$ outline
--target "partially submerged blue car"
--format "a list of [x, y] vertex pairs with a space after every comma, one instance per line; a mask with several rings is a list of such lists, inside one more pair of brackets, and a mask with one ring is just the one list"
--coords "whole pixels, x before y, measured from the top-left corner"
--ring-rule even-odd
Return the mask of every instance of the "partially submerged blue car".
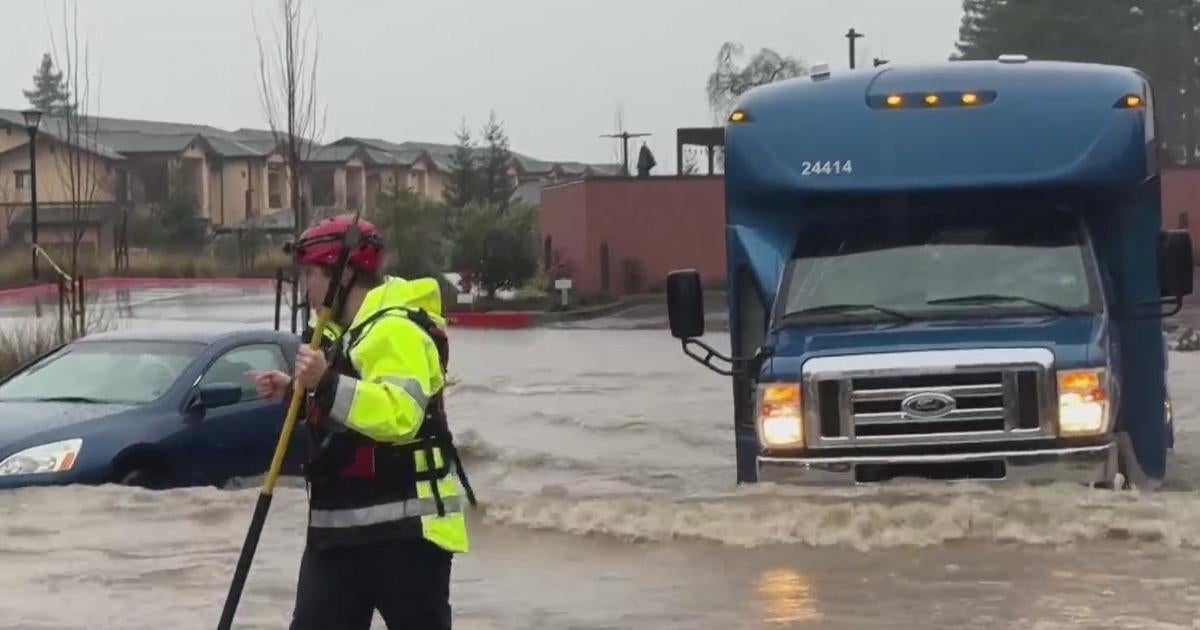
[[[39, 485], [119, 483], [154, 488], [224, 484], [232, 479], [266, 473], [284, 420], [285, 406], [279, 400], [259, 399], [250, 371], [275, 370], [291, 373], [298, 342], [296, 335], [270, 330], [223, 333], [198, 331], [142, 330], [94, 334], [67, 344], [21, 368], [0, 383], [0, 489]], [[283, 473], [296, 474], [304, 439], [293, 439]]]

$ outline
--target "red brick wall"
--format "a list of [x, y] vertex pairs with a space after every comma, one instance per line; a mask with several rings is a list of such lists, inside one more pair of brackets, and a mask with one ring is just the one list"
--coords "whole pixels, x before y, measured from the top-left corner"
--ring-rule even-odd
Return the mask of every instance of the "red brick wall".
[[[544, 189], [540, 214], [540, 226], [543, 237], [550, 236], [554, 255], [565, 264], [578, 293], [591, 296], [602, 292], [601, 244], [608, 245], [609, 273], [609, 293], [617, 295], [635, 291], [662, 288], [668, 271], [681, 268], [697, 268], [706, 282], [722, 282], [725, 278], [724, 209], [723, 179], [719, 177], [658, 177], [650, 179], [620, 178], [591, 179]], [[1200, 168], [1169, 168], [1162, 174], [1163, 225], [1170, 230], [1179, 227], [1180, 215], [1186, 213], [1193, 240], [1200, 245]], [[641, 287], [626, 282], [626, 261], [635, 261]]]
[[551, 254], [549, 263], [553, 266], [557, 260], [562, 262], [568, 275], [574, 278], [579, 275], [583, 261], [583, 254], [587, 249], [587, 229], [586, 190], [582, 182], [573, 182], [565, 185], [544, 189], [541, 206], [539, 210], [539, 225], [542, 238], [541, 249], [544, 265], [546, 238], [550, 239]]
[[1163, 224], [1164, 229], [1180, 229], [1180, 215], [1187, 215], [1187, 224], [1194, 243], [1200, 244], [1200, 168], [1192, 167], [1177, 167], [1164, 170], [1161, 177]]
[[697, 268], [707, 282], [721, 282], [725, 275], [724, 214], [723, 179], [708, 177], [663, 177], [647, 180], [620, 178], [593, 179], [543, 190], [540, 223], [543, 237], [550, 235], [554, 251], [569, 265], [577, 292], [584, 294], [603, 293], [601, 262], [603, 244], [608, 248], [609, 294], [621, 294], [661, 288], [669, 271], [681, 268]]

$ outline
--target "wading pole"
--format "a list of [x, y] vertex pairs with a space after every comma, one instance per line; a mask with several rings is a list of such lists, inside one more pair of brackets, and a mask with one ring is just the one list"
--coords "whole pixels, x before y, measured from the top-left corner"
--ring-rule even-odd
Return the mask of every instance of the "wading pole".
[[[290, 404], [267, 477], [259, 495], [229, 590], [217, 630], [230, 630], [232, 623], [266, 518], [279, 474], [305, 393], [304, 389], [294, 385]], [[342, 278], [349, 254], [359, 241], [358, 218], [356, 213], [354, 222], [345, 235], [331, 281], [323, 301], [309, 344], [310, 349], [319, 350], [325, 328], [333, 315], [332, 311], [342, 289]]]

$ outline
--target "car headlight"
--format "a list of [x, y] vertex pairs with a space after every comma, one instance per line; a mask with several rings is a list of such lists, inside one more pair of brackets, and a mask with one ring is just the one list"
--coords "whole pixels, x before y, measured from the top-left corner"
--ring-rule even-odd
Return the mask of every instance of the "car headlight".
[[1058, 376], [1059, 402], [1059, 434], [1065, 437], [1100, 434], [1107, 429], [1109, 410], [1109, 400], [1106, 374], [1104, 370], [1073, 370], [1060, 372]]
[[74, 466], [82, 445], [82, 439], [76, 438], [37, 446], [23, 450], [0, 461], [0, 476], [43, 474], [69, 471]]
[[772, 447], [802, 446], [804, 442], [803, 419], [800, 402], [800, 387], [795, 384], [766, 384], [759, 389], [757, 419], [757, 425], [761, 442]]

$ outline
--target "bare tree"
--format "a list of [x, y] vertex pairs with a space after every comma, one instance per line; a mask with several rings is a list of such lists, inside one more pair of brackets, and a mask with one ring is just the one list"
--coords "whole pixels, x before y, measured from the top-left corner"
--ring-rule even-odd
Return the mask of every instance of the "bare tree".
[[51, 41], [55, 66], [64, 76], [63, 86], [68, 92], [69, 96], [60, 115], [49, 119], [52, 125], [52, 133], [63, 146], [54, 153], [59, 176], [65, 191], [70, 212], [71, 236], [69, 254], [69, 275], [78, 275], [80, 245], [89, 225], [98, 217], [92, 216], [100, 196], [107, 188], [109, 179], [108, 170], [102, 162], [100, 146], [97, 139], [98, 121], [92, 110], [93, 103], [98, 101], [92, 90], [89, 44], [80, 40], [77, 0], [66, 0], [63, 5], [62, 48], [58, 46], [51, 31]]
[[301, 182], [306, 176], [306, 167], [324, 132], [326, 110], [319, 108], [316, 88], [320, 38], [314, 19], [305, 20], [303, 0], [279, 0], [278, 22], [272, 22], [273, 43], [265, 45], [255, 19], [255, 28], [259, 56], [260, 98], [277, 146], [285, 153], [297, 237], [309, 222], [307, 203], [301, 196]]
[[737, 61], [744, 53], [743, 45], [727, 41], [718, 52], [715, 69], [710, 75], [707, 82], [707, 99], [717, 120], [724, 120], [740, 96], [755, 87], [781, 80], [804, 76], [809, 72], [802, 61], [796, 58], [783, 56], [771, 49], [765, 48], [756, 53], [744, 66], [739, 67]]

